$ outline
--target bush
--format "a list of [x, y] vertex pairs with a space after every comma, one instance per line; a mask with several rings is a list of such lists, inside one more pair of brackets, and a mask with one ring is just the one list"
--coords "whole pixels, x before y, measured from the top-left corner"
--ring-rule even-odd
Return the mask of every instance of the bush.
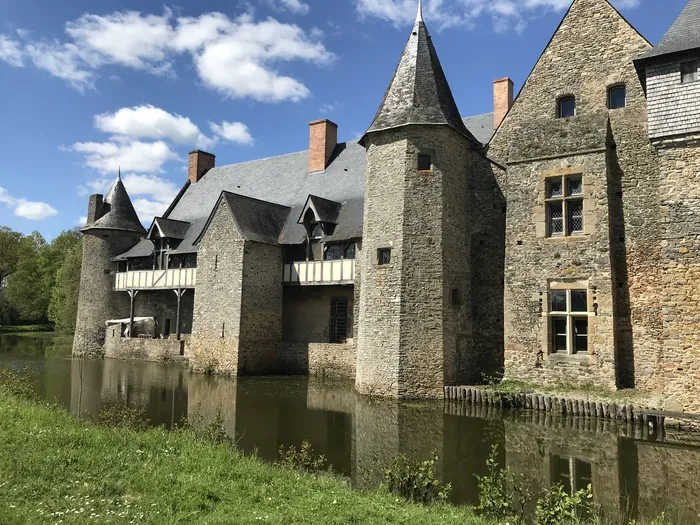
[[227, 444], [234, 448], [236, 444], [234, 438], [228, 435], [225, 424], [220, 411], [218, 411], [216, 417], [209, 423], [204, 423], [204, 418], [201, 412], [201, 407], [198, 405], [197, 409], [185, 419], [182, 426], [183, 430], [192, 431], [197, 439], [204, 442], [219, 444]]
[[586, 518], [591, 515], [592, 510], [592, 492], [590, 484], [586, 489], [582, 489], [571, 495], [565, 491], [562, 485], [559, 484], [552, 487], [538, 500], [536, 510], [536, 525], [577, 525], [583, 523]]
[[278, 453], [279, 459], [279, 464], [291, 468], [313, 473], [330, 469], [325, 455], [316, 455], [311, 445], [308, 441], [303, 441], [299, 448], [293, 446], [285, 447], [283, 444], [279, 449]]
[[97, 425], [114, 428], [126, 428], [136, 430], [144, 430], [149, 426], [149, 421], [144, 407], [129, 407], [120, 399], [115, 398], [104, 401], [94, 421]]
[[24, 399], [34, 399], [36, 396], [32, 384], [32, 380], [30, 374], [25, 371], [18, 371], [7, 369], [2, 369], [0, 372], [0, 388], [1, 388], [11, 395]]
[[390, 492], [404, 498], [407, 502], [428, 503], [439, 501], [446, 501], [449, 497], [451, 490], [451, 484], [444, 484], [435, 476], [435, 466], [440, 458], [434, 451], [429, 459], [421, 462], [411, 458], [404, 454], [400, 455], [387, 464], [383, 465], [382, 469], [384, 482]]

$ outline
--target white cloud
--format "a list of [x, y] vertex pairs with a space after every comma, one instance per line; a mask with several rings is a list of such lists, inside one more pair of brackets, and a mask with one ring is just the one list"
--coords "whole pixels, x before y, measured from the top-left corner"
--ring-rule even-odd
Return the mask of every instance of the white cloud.
[[[527, 16], [549, 11], [562, 11], [570, 6], [572, 0], [423, 0], [425, 20], [441, 29], [453, 26], [461, 26], [474, 27], [483, 17], [490, 18], [494, 28], [498, 32], [512, 31], [520, 32], [525, 28]], [[417, 0], [355, 0], [357, 11], [361, 17], [375, 17], [389, 22], [398, 27], [411, 24], [415, 21]], [[632, 8], [638, 6], [642, 0], [613, 0], [613, 4], [620, 8]]]
[[95, 116], [94, 120], [96, 129], [104, 132], [128, 137], [168, 140], [180, 144], [207, 149], [213, 146], [214, 141], [202, 133], [197, 125], [188, 118], [177, 114], [173, 114], [152, 105], [141, 105], [128, 108], [122, 108], [113, 113], [105, 113]]
[[0, 35], [0, 59], [15, 67], [24, 67], [23, 55], [20, 43], [4, 35]]
[[[30, 40], [28, 32], [21, 33], [19, 41], [0, 34], [0, 59], [14, 66], [22, 66], [26, 54], [34, 65], [65, 81], [80, 91], [92, 88], [99, 69], [110, 64], [156, 74], [175, 75], [175, 60], [182, 54], [191, 56], [201, 83], [229, 97], [246, 98], [268, 102], [297, 101], [309, 96], [309, 90], [301, 81], [280, 71], [281, 64], [299, 61], [322, 65], [331, 64], [336, 57], [320, 41], [322, 34], [315, 30], [305, 31], [296, 25], [279, 22], [273, 18], [255, 20], [252, 14], [245, 14], [233, 19], [221, 13], [211, 12], [195, 17], [175, 18], [168, 7], [161, 16], [133, 11], [119, 11], [105, 15], [85, 14], [65, 26], [67, 39], [63, 41]], [[303, 11], [309, 6], [299, 0], [279, 0], [290, 10]]]
[[116, 173], [120, 168], [126, 171], [131, 171], [139, 173], [156, 173], [161, 171], [164, 164], [169, 161], [178, 159], [178, 157], [164, 141], [145, 142], [137, 140], [121, 140], [117, 137], [113, 137], [109, 142], [78, 142], [67, 148], [68, 150], [85, 154], [85, 164], [103, 173]]
[[247, 126], [240, 122], [233, 122], [223, 121], [220, 125], [215, 123], [211, 122], [209, 124], [213, 132], [220, 137], [228, 141], [246, 145], [252, 145], [254, 140]]
[[74, 224], [78, 227], [82, 227], [86, 225], [87, 221], [87, 216], [81, 216], [76, 220]]
[[41, 220], [58, 215], [57, 210], [48, 204], [43, 202], [36, 202], [14, 197], [8, 193], [6, 189], [0, 187], [0, 202], [13, 209], [13, 215], [30, 220]]
[[308, 4], [300, 0], [269, 0], [269, 3], [274, 7], [278, 9], [282, 9], [287, 10], [296, 14], [300, 14], [304, 15], [309, 13], [310, 7]]
[[326, 114], [333, 113], [342, 108], [343, 104], [338, 101], [334, 101], [329, 103], [324, 103], [320, 106], [319, 110], [321, 114]]

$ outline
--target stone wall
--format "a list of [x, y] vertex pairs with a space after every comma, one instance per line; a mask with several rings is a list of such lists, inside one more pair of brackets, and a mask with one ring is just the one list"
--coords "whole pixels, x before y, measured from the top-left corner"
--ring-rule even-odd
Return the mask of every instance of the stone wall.
[[658, 62], [649, 64], [646, 68], [647, 100], [649, 115], [649, 136], [653, 138], [659, 138], [673, 135], [700, 132], [700, 82], [681, 83], [681, 62], [700, 60], [700, 52], [686, 53], [682, 59], [677, 59], [671, 62]]
[[650, 357], [655, 361], [656, 373], [640, 386], [653, 392], [663, 393], [668, 399], [665, 409], [700, 412], [700, 402], [697, 395], [697, 386], [700, 379], [700, 134], [680, 139], [654, 143], [659, 154], [660, 182], [659, 200], [661, 205], [660, 226], [663, 230], [661, 245], [664, 272], [660, 288], [662, 295], [663, 341], [663, 352]]
[[238, 370], [238, 354], [241, 319], [241, 299], [244, 249], [245, 241], [240, 237], [233, 219], [225, 205], [220, 205], [198, 247], [198, 261], [197, 284], [194, 306], [192, 340], [190, 350], [190, 366], [197, 371], [210, 370], [222, 373], [236, 374]]
[[[177, 304], [177, 298], [174, 290], [162, 290], [152, 291], [142, 290], [137, 295], [134, 302], [135, 317], [153, 317], [156, 322], [156, 336], [163, 335], [169, 320], [170, 334], [176, 334]], [[180, 334], [191, 334], [193, 317], [194, 301], [194, 290], [187, 290], [181, 300], [180, 327]], [[123, 294], [128, 296], [124, 291]]]
[[[656, 234], [649, 221], [656, 213], [651, 196], [658, 185], [654, 155], [647, 141], [645, 96], [631, 60], [650, 48], [649, 43], [630, 26], [608, 2], [600, 0], [576, 0], [532, 72], [512, 108], [491, 142], [489, 154], [508, 167], [505, 188], [507, 197], [505, 318], [506, 376], [537, 381], [565, 380], [575, 383], [591, 383], [610, 388], [629, 382], [635, 373], [635, 360], [640, 351], [656, 353], [659, 314], [657, 287], [658, 261], [648, 239]], [[548, 292], [552, 283], [585, 282], [589, 297], [589, 355], [568, 357], [548, 356], [549, 330], [547, 326]], [[544, 200], [544, 178], [567, 173], [580, 172], [584, 186], [584, 235], [561, 238], [547, 238]], [[624, 109], [607, 110], [607, 92], [610, 87], [625, 84], [628, 98]], [[576, 115], [565, 119], [557, 118], [557, 101], [564, 96], [576, 97]]]
[[73, 348], [73, 355], [78, 356], [98, 357], [104, 355], [105, 321], [111, 319], [129, 317], [129, 301], [127, 293], [113, 292], [115, 275], [111, 260], [137, 243], [141, 237], [137, 234], [117, 231], [97, 230], [84, 235], [83, 244], [83, 256], [76, 326]]
[[110, 358], [148, 361], [159, 362], [186, 362], [188, 353], [189, 341], [189, 337], [184, 337], [179, 341], [173, 337], [168, 339], [132, 338], [124, 338], [108, 334], [105, 343], [105, 357]]
[[320, 343], [327, 343], [330, 339], [330, 326], [331, 302], [333, 298], [344, 298], [348, 300], [348, 315], [349, 319], [348, 334], [352, 338], [354, 303], [354, 286], [286, 286], [283, 293], [283, 324], [282, 337], [285, 342]]
[[[357, 387], [363, 393], [403, 397], [443, 397], [442, 387], [466, 376], [473, 346], [471, 292], [472, 273], [471, 260], [472, 210], [469, 206], [468, 187], [476, 163], [485, 160], [470, 148], [471, 144], [449, 128], [417, 126], [368, 136], [363, 249], [359, 263], [363, 285], [360, 300], [358, 348]], [[432, 155], [433, 169], [427, 172], [417, 172], [417, 157], [419, 153]], [[378, 265], [378, 249], [391, 248], [391, 265]], [[453, 289], [459, 299], [453, 302]]]

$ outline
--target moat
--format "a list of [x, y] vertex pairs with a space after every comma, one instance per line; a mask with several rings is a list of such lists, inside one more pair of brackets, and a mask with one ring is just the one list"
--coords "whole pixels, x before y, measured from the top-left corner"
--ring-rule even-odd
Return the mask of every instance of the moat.
[[307, 439], [318, 453], [325, 454], [335, 470], [350, 479], [356, 487], [375, 482], [377, 462], [403, 452], [423, 458], [435, 449], [441, 457], [440, 474], [453, 485], [453, 503], [477, 503], [476, 474], [484, 474], [486, 459], [493, 445], [499, 446], [499, 460], [519, 475], [527, 476], [535, 487], [557, 482], [574, 491], [591, 483], [595, 500], [611, 517], [653, 517], [663, 511], [677, 519], [679, 524], [700, 522], [700, 435], [667, 429], [664, 435], [655, 439], [630, 439], [613, 422], [597, 425], [576, 418], [538, 417], [529, 411], [481, 410], [476, 418], [458, 415], [445, 403], [402, 403], [372, 400], [355, 394], [352, 383], [325, 381], [306, 377], [226, 378], [192, 374], [179, 365], [109, 360], [80, 360], [71, 358], [71, 337], [44, 334], [0, 335], [0, 366], [29, 370], [34, 380], [34, 389], [45, 400], [56, 403], [84, 418], [90, 418], [105, 400], [119, 398], [131, 406], [144, 406], [152, 424], [173, 427], [195, 411], [212, 420], [219, 412], [230, 435], [235, 436], [243, 450], [273, 461], [281, 445], [297, 445]]

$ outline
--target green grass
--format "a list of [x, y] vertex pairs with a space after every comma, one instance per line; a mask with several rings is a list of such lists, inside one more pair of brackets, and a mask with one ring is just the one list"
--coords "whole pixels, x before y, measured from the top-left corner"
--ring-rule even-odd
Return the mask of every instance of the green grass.
[[45, 332], [49, 332], [53, 331], [53, 327], [50, 325], [0, 325], [0, 333], [24, 333]]
[[442, 504], [430, 506], [408, 504], [381, 490], [358, 492], [345, 485], [341, 479], [330, 475], [319, 477], [265, 463], [257, 458], [245, 457], [227, 445], [202, 442], [190, 431], [168, 432], [162, 429], [152, 429], [144, 432], [95, 426], [76, 419], [61, 409], [38, 404], [11, 396], [0, 387], [0, 524], [75, 524], [92, 523], [185, 524], [189, 523], [222, 524], [274, 523], [279, 524], [368, 524], [399, 523], [485, 525], [488, 521], [474, 516], [472, 510]]

